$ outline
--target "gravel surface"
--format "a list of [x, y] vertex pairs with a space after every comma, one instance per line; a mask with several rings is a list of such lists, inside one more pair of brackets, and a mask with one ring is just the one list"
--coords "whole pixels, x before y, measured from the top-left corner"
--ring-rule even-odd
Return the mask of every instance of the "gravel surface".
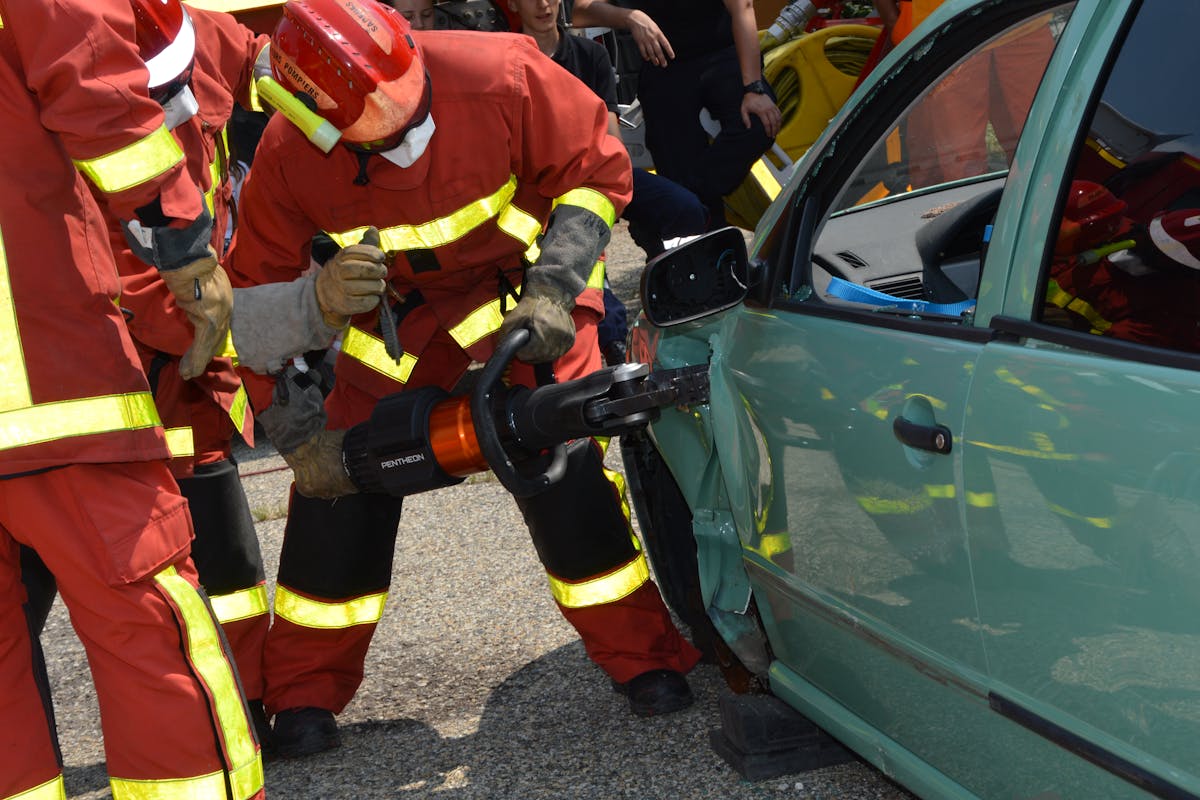
[[[268, 797], [292, 800], [339, 800], [355, 798], [519, 799], [700, 799], [910, 798], [869, 766], [857, 762], [759, 782], [746, 782], [710, 749], [708, 735], [718, 724], [717, 699], [727, 690], [715, 667], [701, 664], [689, 677], [698, 701], [691, 709], [664, 718], [634, 718], [601, 671], [589, 662], [575, 633], [557, 611], [514, 502], [486, 473], [462, 485], [407, 498], [398, 540], [391, 593], [368, 658], [366, 680], [340, 719], [344, 745], [338, 750], [307, 759], [266, 764]], [[60, 602], [56, 604], [44, 635], [64, 754], [67, 797], [77, 800], [109, 798], [95, 702], [84, 656]], [[271, 449], [238, 451], [245, 489], [255, 513], [270, 585], [277, 565], [290, 472]], [[635, 313], [638, 270], [643, 260], [620, 224], [609, 251], [610, 280]], [[620, 468], [614, 452], [609, 466]]]

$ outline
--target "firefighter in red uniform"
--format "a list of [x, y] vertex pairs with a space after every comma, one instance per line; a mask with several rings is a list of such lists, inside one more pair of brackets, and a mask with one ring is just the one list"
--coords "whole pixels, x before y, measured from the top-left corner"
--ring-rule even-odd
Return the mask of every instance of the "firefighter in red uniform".
[[[235, 430], [253, 445], [253, 416], [231, 357], [214, 357], [197, 377], [184, 381], [179, 374], [180, 358], [191, 343], [192, 329], [155, 269], [134, 256], [125, 240], [119, 220], [110, 216], [109, 233], [121, 278], [121, 305], [166, 431], [171, 470], [189, 503], [195, 535], [190, 555], [234, 654], [244, 690], [261, 737], [269, 731], [262, 712], [262, 651], [270, 621], [261, 555], [253, 520], [231, 453], [231, 439]], [[149, 94], [164, 107], [165, 123], [181, 146], [190, 178], [201, 189], [214, 220], [210, 243], [219, 257], [223, 253], [232, 201], [226, 129], [235, 101], [250, 108], [255, 65], [269, 44], [269, 36], [254, 34], [228, 14], [192, 9], [189, 14], [178, 0], [132, 0], [137, 22], [137, 44], [149, 71]], [[24, 575], [35, 632], [40, 632], [52, 603], [55, 589], [52, 576], [23, 552]]]
[[1128, 204], [1104, 187], [1091, 181], [1077, 180], [1072, 183], [1063, 214], [1046, 292], [1045, 321], [1108, 337], [1191, 352], [1200, 352], [1200, 331], [1196, 324], [1195, 310], [1200, 303], [1200, 209], [1186, 208], [1158, 212], [1145, 225], [1130, 219]]
[[[296, 473], [265, 659], [267, 711], [275, 714], [275, 747], [282, 756], [304, 755], [338, 745], [335, 715], [349, 702], [362, 679], [364, 658], [387, 594], [401, 501], [387, 496], [357, 494], [326, 500], [353, 491], [341, 461], [342, 430], [368, 418], [378, 398], [404, 389], [434, 384], [450, 391], [472, 362], [489, 358], [499, 332], [526, 326], [532, 335], [510, 372], [513, 383], [534, 385], [534, 363], [550, 363], [558, 380], [574, 379], [600, 367], [595, 327], [602, 314], [600, 254], [631, 191], [631, 167], [621, 143], [607, 134], [605, 106], [523, 36], [434, 31], [411, 35], [403, 17], [384, 5], [353, 0], [289, 1], [271, 44], [272, 67], [281, 84], [312, 99], [314, 107], [342, 133], [343, 144], [325, 155], [279, 115], [269, 123], [242, 195], [239, 228], [227, 263], [236, 284], [289, 280], [308, 264], [313, 234], [324, 231], [342, 246], [321, 272], [387, 259], [386, 301], [402, 353], [388, 354], [379, 310], [347, 321], [335, 370], [337, 378], [325, 406], [303, 414], [300, 390], [283, 378], [274, 387], [247, 380], [259, 420]], [[590, 440], [571, 444], [567, 479], [542, 495], [518, 501], [562, 612], [580, 634], [588, 651], [640, 715], [668, 713], [693, 701], [684, 675], [700, 655], [676, 630], [647, 569], [615, 487], [603, 473], [600, 447]]]
[[45, 691], [33, 671], [37, 645], [23, 617], [17, 545], [30, 546], [52, 571], [88, 657], [99, 701], [113, 800], [158, 796], [263, 798], [262, 761], [232, 667], [188, 556], [191, 532], [186, 505], [166, 465], [167, 444], [118, 304], [119, 284], [102, 214], [84, 179], [91, 179], [157, 269], [197, 331], [181, 366], [186, 375], [197, 374], [227, 337], [232, 301], [229, 285], [208, 244], [211, 222], [158, 106], [147, 94], [147, 71], [135, 44], [135, 17], [127, 0], [0, 0], [0, 124], [7, 138], [0, 159], [7, 192], [0, 193], [0, 361], [3, 371], [0, 459], [0, 648], [0, 798], [62, 798], [65, 793]]

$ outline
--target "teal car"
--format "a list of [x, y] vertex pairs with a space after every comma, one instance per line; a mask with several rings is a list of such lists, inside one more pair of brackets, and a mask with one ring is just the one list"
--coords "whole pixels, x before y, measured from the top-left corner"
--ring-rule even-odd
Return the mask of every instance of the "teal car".
[[666, 412], [643, 435], [623, 437], [623, 453], [645, 544], [665, 597], [740, 690], [770, 691], [890, 777], [922, 797], [1051, 798], [1198, 797], [1200, 790], [1200, 108], [1194, 80], [1200, 73], [1200, 4], [1173, 0], [948, 0], [871, 73], [795, 169], [749, 241], [736, 229], [721, 230], [664, 254], [643, 273], [641, 315], [630, 336], [631, 359], [662, 368], [709, 364], [710, 402]]

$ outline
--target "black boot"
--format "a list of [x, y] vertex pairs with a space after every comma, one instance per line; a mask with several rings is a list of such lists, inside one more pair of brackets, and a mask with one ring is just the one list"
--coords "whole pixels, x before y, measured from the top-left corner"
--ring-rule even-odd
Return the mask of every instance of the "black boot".
[[673, 670], [659, 669], [645, 672], [624, 683], [613, 682], [614, 691], [624, 695], [628, 698], [632, 713], [638, 716], [646, 717], [667, 714], [679, 711], [691, 705], [694, 701], [689, 685], [682, 674]]
[[313, 707], [301, 707], [282, 711], [275, 715], [273, 733], [272, 756], [288, 759], [304, 757], [336, 748], [340, 746], [340, 736], [334, 714], [329, 710]]

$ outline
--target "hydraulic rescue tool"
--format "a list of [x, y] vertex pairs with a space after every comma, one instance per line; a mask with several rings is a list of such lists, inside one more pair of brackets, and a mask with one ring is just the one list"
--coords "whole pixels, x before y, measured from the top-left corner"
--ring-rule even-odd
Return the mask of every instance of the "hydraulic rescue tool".
[[505, 385], [500, 381], [513, 357], [529, 338], [529, 331], [518, 328], [503, 340], [485, 365], [470, 395], [451, 396], [441, 388], [431, 386], [389, 395], [378, 402], [370, 419], [347, 430], [342, 455], [349, 477], [360, 491], [405, 496], [459, 483], [471, 474], [491, 469], [509, 492], [523, 498], [542, 492], [562, 477], [566, 467], [566, 442], [585, 437], [611, 437], [638, 429], [657, 419], [662, 408], [708, 402], [709, 387], [707, 364], [650, 373], [648, 365], [635, 363], [606, 367], [579, 379], [531, 388]]

